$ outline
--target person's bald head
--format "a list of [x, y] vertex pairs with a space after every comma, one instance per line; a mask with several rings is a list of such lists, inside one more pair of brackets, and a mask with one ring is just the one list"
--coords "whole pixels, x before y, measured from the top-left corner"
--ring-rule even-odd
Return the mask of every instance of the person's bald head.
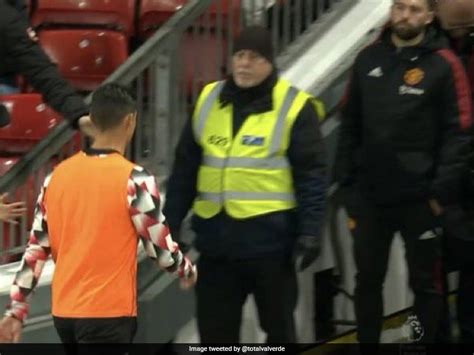
[[442, 28], [448, 31], [452, 37], [457, 38], [462, 37], [468, 33], [472, 27], [474, 29], [474, 0], [438, 0], [436, 12], [441, 24]]

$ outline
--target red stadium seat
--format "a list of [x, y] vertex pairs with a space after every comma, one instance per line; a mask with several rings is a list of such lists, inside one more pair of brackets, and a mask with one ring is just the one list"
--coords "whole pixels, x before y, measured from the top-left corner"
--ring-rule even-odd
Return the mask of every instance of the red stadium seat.
[[33, 14], [32, 21], [33, 26], [68, 25], [105, 26], [122, 31], [129, 37], [134, 33], [135, 0], [38, 0], [36, 9]]
[[222, 19], [224, 28], [228, 27], [228, 21], [232, 21], [232, 25], [233, 35], [237, 34], [239, 30], [239, 26], [241, 10], [241, 0], [220, 0], [219, 5], [215, 0], [212, 4], [209, 9], [210, 18], [212, 22], [217, 23], [217, 18], [220, 13], [222, 13], [223, 17]]
[[[152, 32], [153, 32], [165, 22], [177, 11], [187, 4], [188, 0], [142, 0], [140, 9], [139, 18], [138, 33], [141, 38], [148, 38]], [[218, 13], [222, 13], [222, 25], [224, 29], [228, 26], [228, 17], [232, 11], [232, 17], [233, 29], [234, 31], [238, 29], [240, 6], [240, 0], [219, 0], [220, 3], [218, 7], [215, 2], [209, 7], [209, 20], [213, 29], [216, 26]]]
[[188, 0], [142, 0], [141, 3], [139, 18], [139, 27], [138, 32], [143, 36], [147, 37], [146, 34], [150, 32], [155, 30], [165, 22], [176, 12], [184, 6], [185, 6]]
[[183, 62], [181, 66], [182, 70], [180, 79], [184, 80], [186, 90], [189, 95], [192, 91], [193, 81], [196, 85], [198, 90], [210, 81], [221, 80], [225, 76], [227, 60], [227, 43], [224, 36], [220, 44], [217, 37], [213, 34], [202, 37], [196, 37], [189, 33], [185, 33], [181, 40], [179, 48], [180, 57]]
[[14, 95], [8, 95], [0, 96], [0, 101], [8, 110], [10, 114], [10, 124], [4, 127], [0, 128], [0, 153], [19, 154], [26, 153], [40, 140], [46, 136], [49, 131], [61, 121], [60, 115], [43, 103], [41, 95], [37, 94], [18, 94]]
[[106, 30], [98, 30], [72, 29], [70, 30], [48, 30], [40, 31], [39, 36], [40, 44], [53, 62], [57, 64], [62, 75], [77, 89], [83, 91], [92, 91], [98, 86], [120, 65], [128, 58], [128, 45], [125, 37], [122, 33]]

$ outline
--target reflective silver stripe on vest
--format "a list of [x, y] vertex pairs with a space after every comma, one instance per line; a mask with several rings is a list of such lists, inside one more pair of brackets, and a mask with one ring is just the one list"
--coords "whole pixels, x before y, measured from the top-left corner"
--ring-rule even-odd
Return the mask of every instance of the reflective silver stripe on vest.
[[213, 202], [217, 204], [222, 204], [222, 198], [221, 200], [222, 194], [218, 193], [203, 192], [199, 192], [198, 199], [199, 200], [209, 201]]
[[298, 93], [297, 89], [293, 87], [290, 87], [287, 92], [284, 99], [283, 103], [278, 114], [277, 121], [275, 125], [272, 137], [272, 141], [269, 150], [269, 156], [271, 156], [278, 152], [279, 148], [280, 148], [283, 137], [283, 131], [286, 117], [292, 105], [295, 98]]
[[[246, 192], [228, 191], [224, 191], [223, 194], [225, 200], [253, 200], [262, 201], [273, 200], [289, 202], [295, 202], [294, 193], [263, 192]], [[199, 194], [199, 199], [214, 202], [220, 204], [222, 203], [221, 196], [223, 195], [219, 193], [201, 192]]]
[[194, 133], [197, 142], [201, 139], [205, 123], [207, 119], [212, 106], [222, 90], [226, 81], [220, 81], [213, 87], [205, 99], [201, 106], [200, 110], [197, 114], [197, 121], [194, 126]]
[[225, 167], [230, 168], [242, 168], [265, 169], [285, 169], [290, 167], [287, 157], [256, 158], [242, 157], [232, 157], [227, 159], [209, 156], [204, 156], [203, 158], [202, 165], [204, 166], [221, 169]]

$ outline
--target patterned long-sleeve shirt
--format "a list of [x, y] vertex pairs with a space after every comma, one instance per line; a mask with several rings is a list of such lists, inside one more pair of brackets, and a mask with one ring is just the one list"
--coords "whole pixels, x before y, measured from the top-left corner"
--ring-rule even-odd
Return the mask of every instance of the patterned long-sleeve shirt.
[[[132, 222], [148, 256], [154, 260], [162, 269], [176, 274], [180, 277], [187, 278], [191, 277], [195, 271], [195, 268], [189, 259], [183, 255], [177, 244], [172, 238], [165, 218], [160, 209], [160, 195], [155, 178], [140, 166], [134, 166], [127, 184], [127, 199]], [[29, 301], [41, 275], [44, 266], [51, 252], [48, 231], [48, 216], [44, 201], [45, 193], [52, 176], [48, 176], [44, 183], [36, 205], [33, 225], [29, 236], [29, 240], [18, 271], [14, 279], [10, 294], [11, 301], [7, 308], [6, 314], [22, 321], [26, 318], [29, 310]]]

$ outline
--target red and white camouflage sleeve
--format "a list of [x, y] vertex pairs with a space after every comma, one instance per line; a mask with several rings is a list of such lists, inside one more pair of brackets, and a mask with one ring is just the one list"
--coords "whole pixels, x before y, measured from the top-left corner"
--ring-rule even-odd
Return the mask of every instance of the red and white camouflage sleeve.
[[128, 181], [128, 185], [127, 192], [131, 218], [137, 232], [142, 242], [147, 255], [157, 263], [159, 267], [169, 272], [175, 273], [180, 277], [188, 278], [194, 273], [194, 267], [190, 260], [182, 254], [177, 243], [172, 238], [166, 219], [161, 210], [160, 196], [158, 186], [155, 177], [139, 166], [135, 166]]
[[7, 307], [5, 315], [13, 317], [23, 322], [27, 317], [29, 309], [29, 302], [34, 290], [37, 285], [44, 266], [50, 254], [50, 245], [48, 233], [47, 214], [44, 202], [44, 198], [47, 187], [51, 178], [50, 174], [45, 180], [37, 201], [34, 214], [34, 220], [25, 252], [20, 263], [20, 267], [15, 276], [10, 292], [10, 302]]

